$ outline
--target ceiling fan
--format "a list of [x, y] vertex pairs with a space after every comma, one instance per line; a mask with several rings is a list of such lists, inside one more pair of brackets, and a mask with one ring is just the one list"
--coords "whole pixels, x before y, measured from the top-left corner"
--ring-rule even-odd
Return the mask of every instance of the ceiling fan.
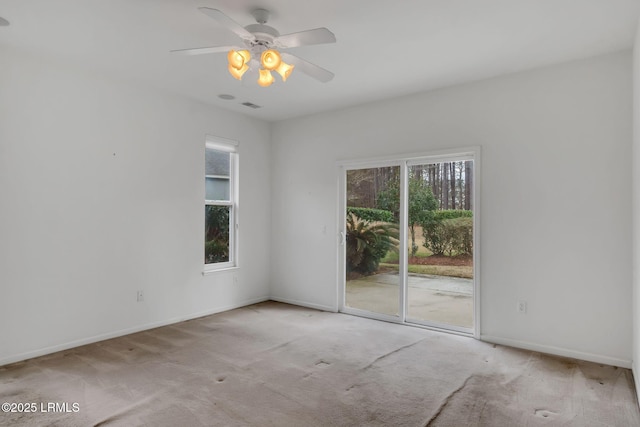
[[231, 75], [240, 80], [248, 69], [259, 70], [258, 84], [265, 87], [270, 85], [275, 81], [270, 71], [274, 71], [281, 75], [284, 82], [295, 68], [321, 82], [327, 82], [333, 79], [334, 73], [292, 54], [278, 51], [284, 49], [317, 44], [335, 43], [336, 39], [334, 34], [326, 28], [318, 28], [284, 35], [280, 35], [276, 29], [266, 24], [270, 13], [264, 9], [257, 9], [251, 12], [257, 23], [243, 27], [219, 10], [200, 6], [199, 11], [215, 20], [220, 26], [230, 30], [240, 38], [244, 46], [217, 46], [172, 50], [171, 53], [187, 55], [194, 55], [227, 52], [229, 64], [228, 68]]

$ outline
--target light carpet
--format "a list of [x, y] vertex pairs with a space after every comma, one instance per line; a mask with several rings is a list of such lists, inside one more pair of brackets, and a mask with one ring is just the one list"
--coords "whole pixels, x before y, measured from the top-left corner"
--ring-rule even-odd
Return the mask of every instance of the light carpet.
[[[269, 302], [105, 341], [6, 366], [0, 368], [0, 402], [37, 404], [37, 412], [0, 413], [1, 426], [403, 426], [639, 426], [640, 418], [630, 370], [498, 346], [463, 337], [340, 314], [323, 312], [279, 303]], [[59, 404], [52, 412], [47, 410], [49, 403]]]

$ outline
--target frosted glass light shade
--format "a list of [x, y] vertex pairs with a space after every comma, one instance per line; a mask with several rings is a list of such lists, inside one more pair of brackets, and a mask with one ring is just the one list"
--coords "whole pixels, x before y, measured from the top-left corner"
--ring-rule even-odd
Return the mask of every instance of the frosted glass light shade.
[[275, 70], [280, 66], [281, 62], [281, 57], [279, 53], [275, 50], [270, 49], [263, 52], [261, 56], [261, 62], [264, 69], [269, 70]]
[[273, 83], [275, 79], [274, 78], [269, 70], [261, 69], [260, 68], [259, 73], [258, 84], [263, 87], [265, 87], [269, 86]]
[[250, 52], [246, 50], [234, 51], [236, 50], [229, 50], [228, 57], [229, 65], [239, 70], [243, 68], [250, 59]]
[[228, 69], [230, 74], [235, 78], [239, 80], [241, 80], [241, 79], [243, 75], [249, 68], [249, 66], [245, 64], [239, 69], [236, 68], [230, 64], [229, 63]]
[[283, 81], [284, 83], [290, 75], [293, 70], [295, 66], [293, 65], [288, 64], [283, 61], [282, 61], [280, 65], [276, 70], [281, 76]]

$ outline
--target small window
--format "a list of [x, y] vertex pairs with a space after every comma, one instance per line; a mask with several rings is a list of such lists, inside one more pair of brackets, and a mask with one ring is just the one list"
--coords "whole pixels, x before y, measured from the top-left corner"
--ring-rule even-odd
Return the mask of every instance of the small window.
[[205, 149], [205, 240], [204, 255], [205, 271], [227, 268], [236, 266], [237, 200], [237, 185], [236, 181], [238, 164], [237, 143], [219, 138], [207, 137]]

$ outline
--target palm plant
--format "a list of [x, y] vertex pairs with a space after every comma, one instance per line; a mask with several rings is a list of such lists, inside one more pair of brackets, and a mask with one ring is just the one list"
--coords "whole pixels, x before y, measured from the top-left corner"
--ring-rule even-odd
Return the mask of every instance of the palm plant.
[[378, 269], [379, 263], [389, 250], [397, 251], [399, 229], [396, 224], [374, 221], [370, 221], [362, 219], [352, 213], [347, 216], [346, 223], [346, 264], [347, 272], [355, 271], [364, 274], [370, 274]]

